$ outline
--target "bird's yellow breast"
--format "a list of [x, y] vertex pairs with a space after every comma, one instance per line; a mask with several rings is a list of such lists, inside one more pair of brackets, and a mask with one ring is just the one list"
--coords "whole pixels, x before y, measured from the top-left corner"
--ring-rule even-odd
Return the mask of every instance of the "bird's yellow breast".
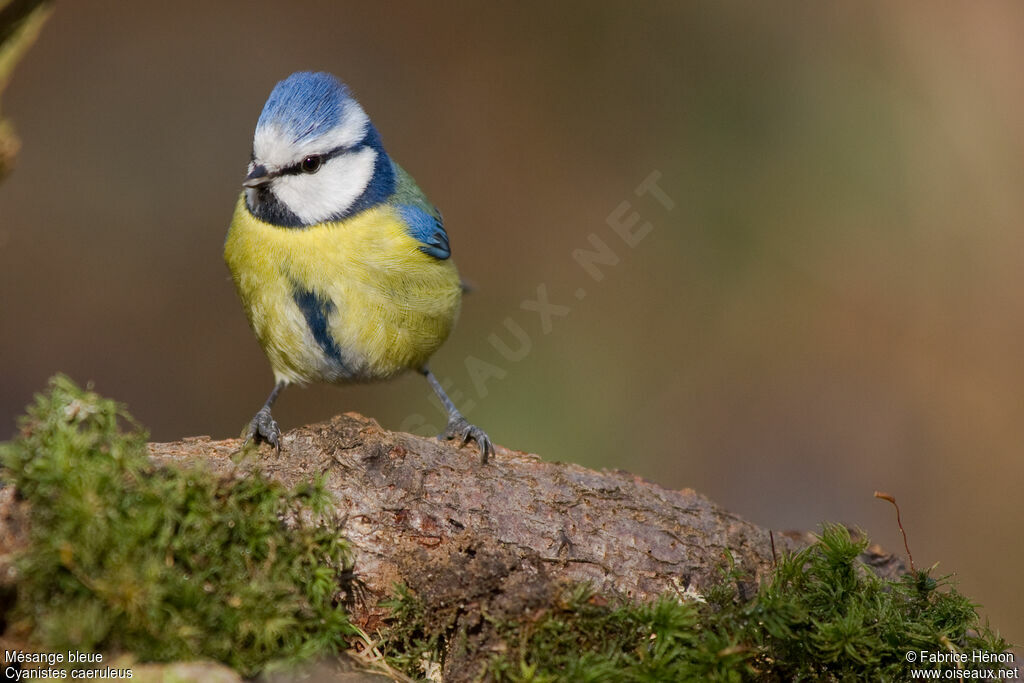
[[252, 327], [270, 361], [277, 380], [302, 383], [316, 381], [339, 382], [384, 379], [404, 370], [421, 368], [448, 336], [458, 315], [461, 297], [460, 280], [452, 260], [439, 260], [419, 250], [419, 243], [408, 234], [397, 211], [387, 206], [369, 209], [343, 221], [323, 223], [303, 228], [281, 228], [258, 220], [246, 209], [244, 195], [239, 199], [225, 245], [225, 257]]

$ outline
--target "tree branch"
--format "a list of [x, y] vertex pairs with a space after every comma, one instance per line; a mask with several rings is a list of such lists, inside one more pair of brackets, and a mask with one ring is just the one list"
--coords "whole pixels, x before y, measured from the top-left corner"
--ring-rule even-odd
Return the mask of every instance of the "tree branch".
[[[554, 584], [566, 581], [590, 581], [596, 589], [645, 600], [670, 590], [701, 590], [716, 579], [728, 556], [751, 576], [759, 578], [774, 564], [770, 532], [724, 510], [693, 490], [671, 491], [624, 471], [593, 471], [577, 465], [542, 461], [538, 456], [500, 448], [488, 465], [480, 465], [476, 451], [431, 439], [387, 431], [372, 420], [350, 412], [326, 422], [294, 430], [284, 436], [281, 454], [266, 447], [237, 466], [230, 456], [242, 446], [238, 439], [215, 441], [205, 437], [149, 445], [155, 460], [180, 464], [202, 462], [217, 471], [256, 469], [289, 485], [324, 474], [327, 488], [336, 498], [341, 530], [354, 546], [356, 571], [370, 593], [384, 597], [395, 583], [403, 582], [441, 602], [490, 594], [512, 583]], [[903, 568], [899, 560], [875, 548], [862, 558], [882, 575], [892, 575]], [[777, 553], [809, 543], [810, 534], [778, 534], [773, 534]], [[363, 624], [376, 623], [375, 600], [364, 600]]]

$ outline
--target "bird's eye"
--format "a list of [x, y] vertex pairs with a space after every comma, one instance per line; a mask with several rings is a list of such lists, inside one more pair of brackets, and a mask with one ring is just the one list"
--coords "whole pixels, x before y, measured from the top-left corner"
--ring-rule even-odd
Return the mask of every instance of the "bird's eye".
[[314, 173], [318, 171], [322, 164], [322, 157], [319, 155], [311, 155], [304, 158], [301, 163], [301, 168], [304, 173]]

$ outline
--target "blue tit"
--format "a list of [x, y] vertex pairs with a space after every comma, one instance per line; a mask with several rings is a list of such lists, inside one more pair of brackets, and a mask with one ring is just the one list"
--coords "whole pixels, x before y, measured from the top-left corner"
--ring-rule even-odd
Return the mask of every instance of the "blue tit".
[[275, 85], [256, 125], [250, 164], [226, 240], [224, 255], [250, 324], [269, 361], [275, 377], [275, 387], [248, 427], [247, 440], [264, 441], [280, 449], [280, 432], [270, 410], [284, 386], [314, 382], [341, 384], [388, 379], [410, 369], [423, 374], [448, 413], [444, 438], [476, 441], [484, 463], [494, 450], [488, 435], [462, 417], [426, 364], [449, 335], [460, 311], [462, 288], [440, 212], [431, 204], [410, 175], [387, 155], [377, 130], [344, 84], [328, 73], [298, 72]]

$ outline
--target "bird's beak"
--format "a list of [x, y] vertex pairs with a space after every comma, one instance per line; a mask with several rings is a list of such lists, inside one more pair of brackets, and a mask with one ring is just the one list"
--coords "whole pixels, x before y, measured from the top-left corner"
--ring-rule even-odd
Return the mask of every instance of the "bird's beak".
[[268, 171], [266, 167], [261, 164], [256, 164], [250, 172], [243, 183], [243, 187], [250, 188], [257, 188], [270, 182], [274, 178]]

